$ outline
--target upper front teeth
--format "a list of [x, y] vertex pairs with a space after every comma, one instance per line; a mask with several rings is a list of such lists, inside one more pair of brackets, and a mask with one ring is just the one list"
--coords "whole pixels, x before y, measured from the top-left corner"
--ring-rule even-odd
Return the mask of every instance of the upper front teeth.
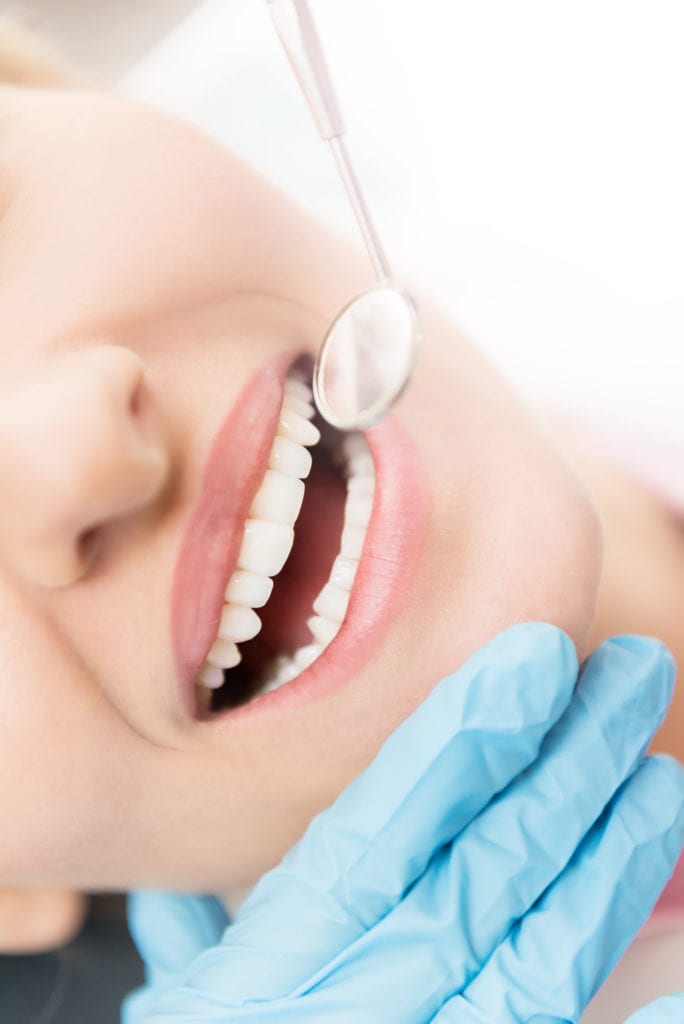
[[290, 526], [294, 524], [301, 508], [305, 490], [303, 480], [280, 471], [270, 469], [266, 472], [258, 492], [253, 501], [250, 512], [251, 516], [269, 521], [283, 522]]
[[273, 579], [244, 570], [238, 569], [232, 575], [225, 593], [225, 601], [254, 608], [264, 607], [270, 596], [273, 586]]
[[311, 467], [311, 456], [304, 446], [316, 444], [321, 436], [311, 421], [314, 413], [310, 390], [299, 378], [289, 377], [285, 384], [280, 419], [268, 462], [269, 467], [253, 500], [246, 522], [236, 569], [231, 576], [225, 592], [225, 600], [217, 637], [198, 676], [198, 681], [210, 688], [221, 687], [223, 680], [223, 669], [234, 667], [242, 659], [237, 644], [253, 638], [261, 629], [261, 621], [254, 609], [261, 607], [268, 601], [273, 585], [272, 577], [281, 570], [290, 552], [294, 538], [293, 525], [300, 510], [304, 494], [303, 478], [307, 477]]
[[[309, 475], [312, 463], [311, 454], [299, 443], [281, 435], [276, 434], [269, 459], [268, 467], [294, 477], [305, 478]], [[284, 403], [290, 401], [290, 397], [286, 393]]]
[[[294, 534], [293, 527], [302, 505], [305, 488], [303, 481], [309, 474], [312, 458], [304, 446], [316, 444], [321, 435], [310, 421], [314, 414], [310, 390], [300, 378], [291, 375], [285, 382], [283, 406], [266, 473], [249, 510], [236, 569], [228, 582], [218, 635], [198, 676], [198, 682], [209, 688], [219, 688], [223, 682], [223, 670], [237, 665], [242, 657], [237, 644], [255, 636], [261, 628], [261, 621], [254, 609], [262, 607], [269, 599], [273, 585], [272, 577], [281, 570], [291, 550]], [[347, 481], [347, 492], [340, 552], [334, 562], [327, 582], [314, 601], [313, 612], [307, 623], [313, 637], [313, 641], [290, 655], [280, 655], [274, 661], [265, 691], [277, 688], [312, 663], [336, 635], [345, 617], [363, 546], [374, 499], [375, 473], [373, 460], [364, 437], [359, 434], [347, 434], [342, 441], [341, 448]]]
[[248, 518], [245, 523], [245, 527], [242, 544], [238, 557], [238, 565], [252, 573], [264, 576], [275, 576], [282, 568], [291, 549], [294, 538], [293, 528], [285, 523], [267, 521], [255, 518]]

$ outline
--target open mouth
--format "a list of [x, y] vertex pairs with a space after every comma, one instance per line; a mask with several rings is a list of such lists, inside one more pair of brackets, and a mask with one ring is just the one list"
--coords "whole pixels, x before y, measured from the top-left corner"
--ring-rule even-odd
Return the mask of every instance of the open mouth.
[[218, 633], [195, 680], [197, 716], [204, 719], [216, 712], [242, 705], [293, 680], [319, 657], [334, 638], [344, 620], [371, 513], [375, 484], [374, 463], [363, 434], [341, 434], [316, 417], [305, 368], [297, 364], [287, 376], [279, 423], [264, 477], [248, 512], [236, 567], [228, 581]]

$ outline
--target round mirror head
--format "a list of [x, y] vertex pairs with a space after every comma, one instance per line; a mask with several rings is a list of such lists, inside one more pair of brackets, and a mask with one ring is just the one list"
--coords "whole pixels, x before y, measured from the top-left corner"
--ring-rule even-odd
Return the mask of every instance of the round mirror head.
[[392, 284], [382, 283], [357, 296], [342, 310], [329, 329], [319, 351], [314, 370], [313, 387], [315, 402], [321, 414], [328, 422], [342, 430], [362, 429], [371, 425], [385, 414], [406, 386], [414, 365], [419, 337], [417, 310], [409, 294]]

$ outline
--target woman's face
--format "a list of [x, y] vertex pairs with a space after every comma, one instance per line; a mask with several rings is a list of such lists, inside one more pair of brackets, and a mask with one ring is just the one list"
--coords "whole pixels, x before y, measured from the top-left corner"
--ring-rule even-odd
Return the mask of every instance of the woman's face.
[[[489, 636], [516, 620], [545, 619], [561, 625], [582, 645], [592, 614], [599, 559], [597, 524], [582, 489], [505, 386], [418, 291], [426, 336], [414, 381], [392, 417], [368, 433], [376, 474], [374, 507], [345, 623], [320, 660], [284, 688], [231, 710], [202, 715], [194, 701], [193, 680], [216, 633], [223, 590], [235, 565], [249, 503], [260, 485], [277, 423], [285, 372], [297, 355], [315, 352], [325, 327], [343, 304], [372, 280], [364, 259], [223, 149], [187, 124], [142, 106], [98, 93], [6, 89], [0, 95], [2, 227], [0, 233], [0, 665], [0, 775], [5, 781], [1, 798], [0, 884], [119, 888], [147, 885], [210, 890], [248, 884], [280, 859], [309, 823], [374, 756], [384, 739], [436, 684]], [[318, 451], [293, 553], [263, 612], [274, 652], [306, 642], [310, 600], [326, 579], [338, 548], [345, 487]]]

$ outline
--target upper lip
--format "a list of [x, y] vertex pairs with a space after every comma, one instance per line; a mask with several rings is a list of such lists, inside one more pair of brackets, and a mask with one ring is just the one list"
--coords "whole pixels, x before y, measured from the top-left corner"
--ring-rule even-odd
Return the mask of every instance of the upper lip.
[[279, 420], [285, 374], [294, 357], [290, 354], [273, 358], [249, 379], [221, 423], [213, 442], [205, 466], [199, 499], [186, 527], [175, 569], [171, 598], [171, 628], [175, 659], [182, 689], [182, 699], [189, 712], [195, 712], [193, 682], [217, 634], [226, 586], [237, 560], [247, 513], [264, 474]]

